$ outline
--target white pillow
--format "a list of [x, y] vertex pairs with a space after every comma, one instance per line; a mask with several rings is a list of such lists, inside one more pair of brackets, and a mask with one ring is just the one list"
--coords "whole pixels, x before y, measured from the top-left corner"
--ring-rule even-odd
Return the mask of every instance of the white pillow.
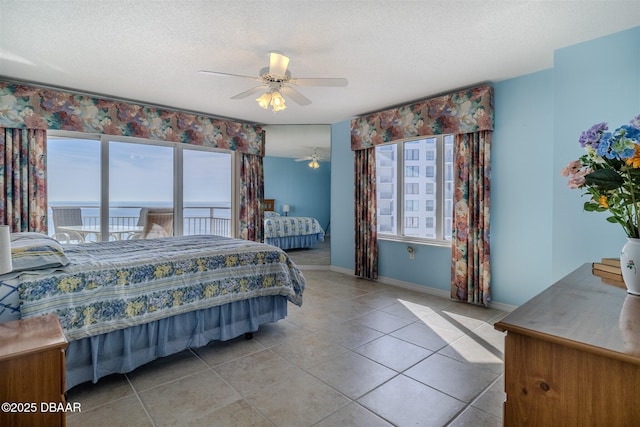
[[71, 262], [64, 253], [62, 246], [54, 239], [44, 234], [31, 232], [17, 232], [10, 235], [13, 272], [43, 269], [66, 266]]

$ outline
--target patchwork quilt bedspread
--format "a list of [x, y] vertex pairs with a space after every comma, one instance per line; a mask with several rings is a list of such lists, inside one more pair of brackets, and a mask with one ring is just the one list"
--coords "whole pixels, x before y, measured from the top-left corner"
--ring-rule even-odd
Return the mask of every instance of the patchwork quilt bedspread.
[[265, 218], [264, 237], [267, 238], [286, 237], [315, 234], [321, 233], [324, 237], [324, 230], [316, 219], [312, 217], [300, 217], [279, 216], [275, 217]]
[[64, 246], [65, 254], [72, 263], [54, 272], [49, 271], [38, 274], [26, 274], [12, 280], [19, 291], [21, 317], [30, 317], [56, 311], [69, 341], [160, 319], [186, 312], [259, 296], [280, 295], [287, 297], [294, 304], [301, 306], [305, 280], [300, 271], [284, 251], [272, 246], [260, 243], [214, 236], [186, 236], [171, 238], [120, 241]]

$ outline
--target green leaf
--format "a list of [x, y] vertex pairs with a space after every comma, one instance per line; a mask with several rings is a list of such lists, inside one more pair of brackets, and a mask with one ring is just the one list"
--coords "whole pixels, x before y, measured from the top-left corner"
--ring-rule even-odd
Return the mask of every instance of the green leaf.
[[591, 186], [595, 186], [602, 190], [613, 190], [618, 188], [622, 186], [624, 182], [623, 178], [615, 170], [611, 169], [599, 169], [585, 176], [585, 181], [587, 185]]
[[585, 202], [583, 208], [585, 211], [590, 212], [602, 212], [607, 210], [601, 206], [597, 203], [589, 202]]

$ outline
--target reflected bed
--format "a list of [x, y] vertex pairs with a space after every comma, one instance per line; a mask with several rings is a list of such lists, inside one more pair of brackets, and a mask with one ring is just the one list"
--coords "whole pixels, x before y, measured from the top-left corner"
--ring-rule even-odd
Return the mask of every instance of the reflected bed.
[[313, 248], [320, 242], [324, 240], [325, 232], [316, 218], [310, 217], [286, 216], [282, 216], [274, 210], [275, 203], [274, 199], [265, 199], [264, 220], [264, 242], [282, 249], [296, 249]]

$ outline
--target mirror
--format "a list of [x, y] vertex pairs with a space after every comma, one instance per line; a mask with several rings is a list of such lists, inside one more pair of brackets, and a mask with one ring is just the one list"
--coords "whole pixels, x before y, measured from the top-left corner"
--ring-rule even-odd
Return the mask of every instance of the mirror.
[[[331, 168], [330, 159], [331, 125], [265, 125], [264, 192], [265, 199], [274, 199], [274, 211], [284, 217], [283, 207], [288, 204], [287, 216], [298, 217], [310, 217], [316, 219], [325, 232], [325, 240], [318, 243], [313, 249], [286, 249], [298, 266], [330, 266], [330, 186]], [[315, 168], [310, 166], [313, 160], [314, 149], [318, 155], [317, 159], [319, 167]], [[269, 234], [265, 231], [265, 238]]]

